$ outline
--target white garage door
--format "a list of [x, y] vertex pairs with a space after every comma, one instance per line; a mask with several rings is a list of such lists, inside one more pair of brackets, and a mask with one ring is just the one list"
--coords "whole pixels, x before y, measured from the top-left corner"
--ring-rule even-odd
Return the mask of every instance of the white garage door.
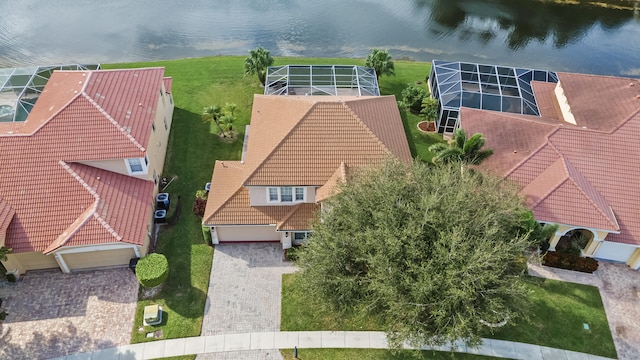
[[595, 255], [596, 258], [606, 260], [621, 262], [626, 262], [633, 253], [635, 251], [636, 247], [623, 244], [606, 241], [601, 245]]
[[276, 232], [276, 226], [220, 226], [216, 228], [219, 242], [249, 242], [272, 241], [280, 241], [280, 233]]

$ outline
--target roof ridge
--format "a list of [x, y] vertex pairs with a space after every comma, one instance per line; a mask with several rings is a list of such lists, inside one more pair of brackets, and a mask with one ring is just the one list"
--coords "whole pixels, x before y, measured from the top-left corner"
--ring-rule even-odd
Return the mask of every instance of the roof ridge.
[[144, 153], [146, 150], [133, 136], [108, 113], [90, 96], [86, 92], [82, 91], [83, 96], [104, 116], [128, 139], [140, 150]]
[[[316, 106], [317, 106], [318, 102], [314, 101], [307, 111], [297, 121], [289, 130], [271, 150], [259, 163], [243, 181], [241, 186], [244, 186], [264, 165], [271, 156], [281, 147], [284, 142], [293, 132], [297, 128], [298, 128], [303, 121]], [[295, 185], [294, 183], [290, 185]]]
[[[557, 184], [552, 187], [539, 198], [539, 200], [530, 205], [531, 208], [535, 207], [543, 201], [552, 193], [565, 183], [569, 177], [565, 168], [565, 175], [566, 175], [563, 180], [558, 182]], [[546, 171], [552, 166], [559, 161], [563, 160], [562, 159], [558, 159], [544, 170], [540, 175]]]
[[[99, 208], [104, 208], [104, 201], [99, 197], [98, 193], [78, 174], [64, 161], [60, 160], [59, 163], [65, 171], [67, 171], [74, 179], [80, 183], [86, 191], [93, 196], [95, 200], [92, 205], [85, 210], [80, 217], [79, 217], [67, 227], [52, 244], [45, 249], [43, 253], [47, 254], [63, 246], [92, 218], [94, 218], [115, 238], [119, 241], [123, 238], [97, 213]], [[83, 219], [79, 222], [77, 221], [81, 218]], [[70, 232], [66, 231], [71, 228]]]
[[[610, 206], [606, 200], [598, 191], [588, 180], [565, 156], [561, 155], [561, 160], [562, 158], [564, 168], [568, 176], [568, 178], [576, 187], [597, 210], [606, 220], [618, 230], [620, 229], [614, 214]], [[580, 185], [572, 176], [568, 166], [571, 166], [575, 171], [587, 184], [589, 186], [602, 198], [611, 211], [613, 216], [613, 222], [610, 215], [607, 215], [585, 190]]]
[[[79, 91], [68, 101], [55, 112], [48, 117], [43, 121], [29, 133], [11, 134], [6, 134], [0, 133], [0, 137], [8, 137], [27, 136], [31, 136], [35, 134], [39, 131], [55, 117], [59, 114], [64, 110], [83, 93], [83, 91]], [[28, 116], [25, 121], [20, 124], [20, 128], [25, 128], [29, 120]], [[86, 85], [86, 81], [83, 87], [83, 90]]]

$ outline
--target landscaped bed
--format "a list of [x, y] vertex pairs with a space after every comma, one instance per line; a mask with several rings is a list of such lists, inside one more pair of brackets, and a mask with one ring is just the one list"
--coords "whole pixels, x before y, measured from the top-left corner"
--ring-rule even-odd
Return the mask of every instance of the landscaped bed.
[[[499, 359], [497, 358], [471, 354], [430, 351], [422, 351], [420, 352], [408, 350], [397, 351], [373, 349], [299, 349], [298, 354], [298, 359], [311, 360], [351, 360], [355, 359], [378, 360], [418, 360], [422, 359], [437, 360], [480, 360]], [[285, 360], [295, 360], [293, 349], [283, 349], [281, 352]]]
[[[601, 299], [597, 288], [589, 286], [531, 277], [529, 283], [531, 294], [532, 306], [529, 312], [530, 322], [514, 326], [508, 325], [491, 334], [489, 330], [483, 337], [528, 343], [615, 358], [616, 352]], [[300, 291], [296, 281], [301, 277], [297, 274], [283, 275], [281, 331], [350, 330], [383, 330], [381, 326], [373, 319], [353, 314], [349, 316], [338, 318], [329, 310], [324, 308], [316, 299], [308, 298], [306, 293]], [[588, 324], [589, 330], [584, 329], [584, 323]]]

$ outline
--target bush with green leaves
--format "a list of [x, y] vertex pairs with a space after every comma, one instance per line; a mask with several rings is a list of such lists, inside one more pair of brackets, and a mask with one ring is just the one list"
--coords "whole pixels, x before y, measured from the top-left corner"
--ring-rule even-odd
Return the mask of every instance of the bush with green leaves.
[[168, 262], [165, 256], [157, 253], [153, 253], [146, 256], [139, 261], [136, 266], [136, 277], [142, 286], [149, 288], [157, 286], [163, 283], [168, 276], [169, 272]]
[[412, 113], [419, 114], [422, 109], [422, 104], [424, 99], [430, 95], [427, 90], [423, 88], [413, 84], [409, 84], [401, 93], [403, 102], [409, 109]]

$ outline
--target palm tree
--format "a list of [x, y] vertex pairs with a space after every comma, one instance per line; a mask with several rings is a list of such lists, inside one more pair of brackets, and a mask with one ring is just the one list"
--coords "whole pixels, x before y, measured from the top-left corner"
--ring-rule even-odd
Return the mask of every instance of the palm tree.
[[229, 114], [233, 116], [235, 115], [235, 110], [237, 109], [237, 105], [234, 103], [225, 103], [224, 108], [224, 112]]
[[428, 150], [435, 154], [432, 160], [435, 163], [445, 163], [460, 162], [464, 164], [477, 165], [487, 159], [494, 152], [491, 149], [481, 150], [487, 140], [479, 132], [468, 138], [463, 129], [457, 129], [454, 133], [453, 138], [447, 143], [438, 143], [430, 146]]
[[234, 117], [231, 113], [226, 113], [220, 117], [219, 121], [221, 129], [223, 132], [223, 137], [227, 137], [224, 132], [228, 133], [228, 137], [232, 138], [233, 136], [232, 132], [233, 128], [233, 123], [235, 119], [235, 115]]
[[382, 74], [389, 75], [395, 75], [394, 63], [390, 54], [387, 49], [381, 49], [373, 48], [366, 58], [365, 66], [369, 67], [374, 69], [376, 73], [377, 81]]
[[222, 109], [217, 105], [212, 105], [214, 106], [209, 106], [204, 108], [201, 116], [203, 121], [208, 122], [214, 121], [224, 138], [225, 137], [226, 137], [224, 132], [220, 124], [219, 120], [222, 115]]
[[259, 80], [262, 86], [266, 85], [265, 84], [267, 67], [273, 65], [274, 61], [270, 54], [270, 52], [262, 47], [257, 48], [249, 51], [251, 55], [245, 59], [244, 66], [244, 71], [245, 75], [257, 74]]

